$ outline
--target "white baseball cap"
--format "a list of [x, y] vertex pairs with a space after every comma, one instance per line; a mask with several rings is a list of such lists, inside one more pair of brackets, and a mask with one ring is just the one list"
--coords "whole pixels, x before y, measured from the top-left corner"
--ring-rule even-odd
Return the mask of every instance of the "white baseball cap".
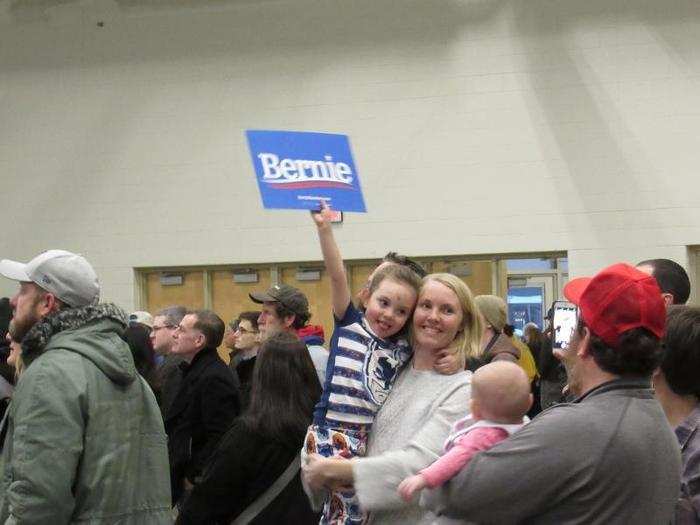
[[145, 311], [134, 311], [129, 316], [129, 323], [135, 323], [144, 325], [152, 329], [153, 327], [153, 316], [149, 312]]
[[5, 259], [0, 262], [0, 274], [12, 280], [23, 282], [33, 282], [46, 291], [51, 293], [63, 302], [72, 307], [80, 307], [98, 303], [100, 294], [100, 285], [95, 271], [84, 257], [64, 250], [49, 250], [37, 256], [26, 264]]

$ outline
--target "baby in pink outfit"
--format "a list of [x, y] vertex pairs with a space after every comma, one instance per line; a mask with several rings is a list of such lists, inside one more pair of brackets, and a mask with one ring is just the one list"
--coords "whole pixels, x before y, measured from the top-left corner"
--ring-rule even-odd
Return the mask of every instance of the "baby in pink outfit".
[[410, 501], [416, 493], [425, 488], [434, 488], [440, 486], [453, 477], [467, 464], [476, 453], [490, 448], [521, 428], [528, 420], [525, 415], [530, 408], [533, 400], [527, 375], [519, 365], [506, 361], [496, 361], [479, 368], [473, 375], [471, 385], [470, 414], [453, 425], [452, 431], [444, 446], [443, 455], [431, 465], [415, 475], [405, 478], [398, 487], [399, 494], [405, 501]]

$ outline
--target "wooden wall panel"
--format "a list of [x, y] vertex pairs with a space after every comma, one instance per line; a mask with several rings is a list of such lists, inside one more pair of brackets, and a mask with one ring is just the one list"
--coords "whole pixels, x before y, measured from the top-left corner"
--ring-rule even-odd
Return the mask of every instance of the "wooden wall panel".
[[[211, 301], [212, 309], [227, 323], [244, 311], [250, 310], [259, 311], [261, 307], [249, 299], [249, 292], [268, 289], [272, 284], [272, 266], [262, 266], [258, 268], [258, 283], [234, 283], [233, 278], [234, 270], [209, 269]], [[153, 312], [170, 305], [179, 304], [191, 308], [203, 308], [205, 303], [204, 270], [181, 271], [183, 278], [183, 284], [178, 286], [162, 286], [159, 279], [162, 272], [145, 272], [143, 279], [145, 290], [145, 304], [148, 311]], [[290, 284], [302, 290], [308, 297], [312, 316], [309, 323], [323, 325], [327, 343], [332, 333], [333, 325], [330, 292], [330, 283], [325, 270], [321, 270], [321, 279], [317, 281], [300, 281], [296, 279], [297, 266], [282, 266], [278, 270], [279, 282]], [[462, 278], [476, 295], [492, 293], [492, 261], [456, 260], [440, 260], [420, 261], [428, 272], [436, 272], [449, 271], [454, 264], [466, 264], [471, 274]], [[354, 263], [348, 263], [349, 284], [353, 300], [372, 272], [381, 261]], [[219, 352], [224, 361], [228, 361], [227, 351], [220, 347]]]
[[492, 265], [491, 261], [462, 260], [451, 260], [449, 261], [433, 261], [431, 271], [435, 273], [442, 272], [450, 273], [450, 268], [454, 265], [464, 265], [470, 269], [471, 275], [460, 277], [470, 288], [474, 296], [494, 293], [492, 290]]
[[257, 270], [258, 278], [258, 283], [234, 283], [232, 270], [219, 270], [211, 271], [212, 287], [212, 308], [226, 323], [235, 318], [243, 311], [260, 311], [261, 305], [254, 303], [249, 296], [249, 292], [264, 291], [271, 287], [271, 273], [269, 268], [261, 268]]
[[352, 296], [354, 300], [359, 292], [366, 283], [370, 274], [377, 266], [382, 261], [375, 261], [377, 262], [351, 264], [348, 266], [349, 282]]
[[[242, 311], [260, 311], [260, 305], [253, 302], [249, 296], [250, 292], [267, 290], [270, 286], [270, 277], [271, 273], [269, 268], [257, 268], [258, 282], [254, 283], [236, 283], [233, 279], [234, 270], [210, 270], [211, 280], [211, 288], [212, 310], [216, 312], [226, 324], [239, 315]], [[221, 359], [228, 363], [230, 358], [229, 351], [223, 345], [218, 349]]]
[[181, 272], [183, 276], [183, 285], [162, 286], [160, 283], [161, 272], [151, 272], [146, 275], [146, 310], [153, 313], [163, 308], [174, 305], [181, 305], [190, 309], [203, 308], [204, 304], [203, 271], [189, 271], [187, 272]]

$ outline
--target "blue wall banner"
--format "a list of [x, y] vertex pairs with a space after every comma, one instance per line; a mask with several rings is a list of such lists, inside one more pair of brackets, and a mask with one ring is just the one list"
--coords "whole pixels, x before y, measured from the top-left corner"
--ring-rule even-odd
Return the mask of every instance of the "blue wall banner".
[[352, 155], [347, 135], [306, 132], [259, 130], [247, 130], [246, 134], [253, 164], [264, 207], [270, 209], [318, 209], [324, 199], [332, 209], [339, 211], [366, 212], [359, 179]]

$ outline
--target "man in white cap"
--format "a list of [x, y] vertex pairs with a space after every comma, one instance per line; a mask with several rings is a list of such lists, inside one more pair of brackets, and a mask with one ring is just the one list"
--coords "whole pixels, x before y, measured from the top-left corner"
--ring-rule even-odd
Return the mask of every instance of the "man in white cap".
[[147, 328], [149, 331], [153, 329], [154, 322], [154, 318], [149, 312], [145, 311], [134, 311], [129, 316], [129, 324], [132, 325], [134, 324], [141, 325]]
[[136, 371], [128, 345], [120, 337], [127, 323], [126, 313], [113, 304], [99, 304], [100, 286], [93, 268], [83, 257], [63, 250], [48, 250], [26, 264], [5, 260], [0, 261], [0, 274], [20, 283], [19, 291], [12, 297], [13, 318], [8, 329], [14, 341], [21, 341], [24, 370], [6, 417], [0, 481], [0, 523], [50, 524], [76, 522], [133, 524], [146, 523], [170, 523], [168, 464], [163, 423], [153, 394]]

